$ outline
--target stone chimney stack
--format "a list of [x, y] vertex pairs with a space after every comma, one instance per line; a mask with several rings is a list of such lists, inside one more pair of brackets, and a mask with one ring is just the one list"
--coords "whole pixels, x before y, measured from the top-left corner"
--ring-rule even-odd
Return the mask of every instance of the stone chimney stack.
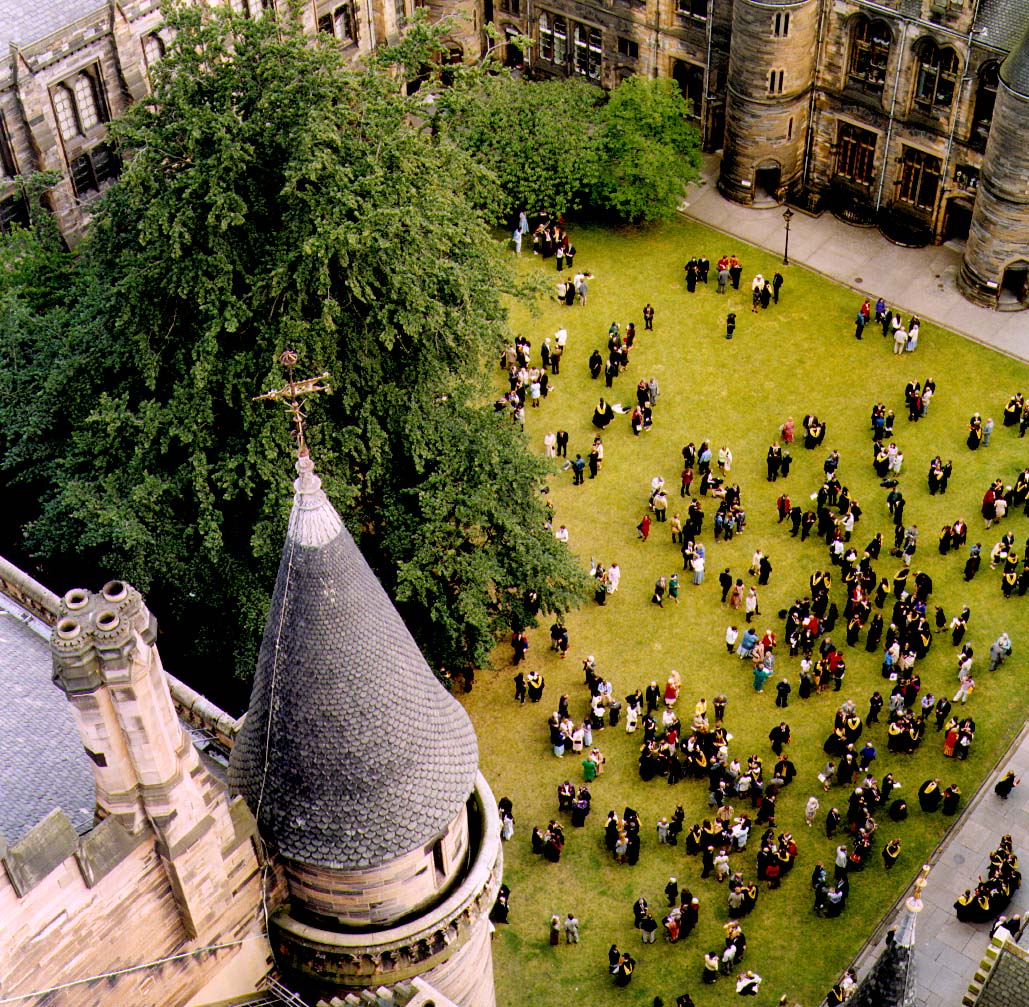
[[176, 716], [156, 644], [157, 623], [134, 588], [114, 580], [96, 594], [76, 588], [63, 597], [51, 640], [55, 683], [67, 694], [85, 750], [94, 766], [98, 817], [114, 816], [132, 836], [151, 828], [155, 835], [157, 851], [166, 869], [187, 933], [194, 935], [223, 911], [228, 898], [221, 850], [230, 823], [217, 821], [206, 800], [202, 785], [206, 777], [193, 744]]

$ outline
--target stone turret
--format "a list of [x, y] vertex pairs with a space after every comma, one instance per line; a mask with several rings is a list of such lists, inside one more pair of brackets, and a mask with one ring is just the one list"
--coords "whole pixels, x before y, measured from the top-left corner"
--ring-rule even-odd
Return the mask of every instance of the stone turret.
[[733, 12], [727, 87], [725, 141], [719, 188], [728, 199], [745, 204], [779, 201], [801, 178], [818, 42], [818, 0], [735, 0]]
[[997, 93], [968, 237], [959, 275], [959, 288], [970, 301], [992, 307], [1026, 308], [1026, 285], [1029, 281], [1029, 171], [1029, 61], [1029, 32], [1028, 28], [1019, 46], [1012, 50], [1001, 66]]
[[392, 604], [326, 496], [308, 456], [300, 456], [291, 517], [257, 667], [251, 703], [230, 762], [230, 786], [244, 796], [270, 849], [286, 870], [291, 900], [270, 919], [270, 938], [285, 980], [308, 995], [330, 997], [423, 977], [461, 1007], [492, 1007], [494, 996], [487, 916], [500, 881], [499, 822], [493, 797], [477, 769], [478, 747], [467, 713], [438, 682]]

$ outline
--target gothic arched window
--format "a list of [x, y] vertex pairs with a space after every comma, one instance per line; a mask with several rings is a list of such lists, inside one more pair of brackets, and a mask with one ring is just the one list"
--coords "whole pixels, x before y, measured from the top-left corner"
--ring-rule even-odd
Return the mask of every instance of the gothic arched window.
[[869, 93], [881, 95], [885, 86], [887, 65], [892, 38], [889, 27], [885, 21], [871, 21], [863, 15], [857, 18], [852, 29], [850, 52], [848, 67], [848, 84]]
[[74, 93], [78, 110], [79, 123], [83, 133], [87, 132], [100, 122], [100, 118], [95, 87], [91, 78], [85, 73], [81, 73], [76, 78], [74, 84]]
[[590, 28], [588, 36], [588, 65], [587, 72], [589, 77], [595, 79], [599, 78], [601, 73], [603, 49], [602, 34], [600, 30], [596, 28]]
[[959, 71], [958, 56], [952, 48], [939, 48], [932, 39], [924, 39], [916, 48], [917, 71], [913, 101], [915, 109], [925, 115], [930, 116], [936, 113], [948, 113], [954, 100]]
[[165, 52], [165, 46], [163, 41], [158, 34], [154, 33], [145, 37], [143, 41], [143, 49], [146, 62], [149, 67], [154, 66], [163, 56]]
[[587, 75], [589, 61], [588, 58], [587, 29], [584, 25], [576, 24], [574, 28], [574, 68], [576, 73], [585, 76]]
[[550, 15], [546, 12], [541, 12], [539, 16], [538, 25], [539, 43], [540, 55], [542, 59], [549, 61], [553, 61], [554, 55], [554, 41], [553, 30]]
[[79, 135], [81, 131], [79, 126], [74, 95], [71, 89], [67, 85], [61, 84], [54, 89], [52, 97], [59, 132], [65, 141]]
[[978, 73], [970, 139], [971, 143], [980, 149], [984, 149], [989, 130], [999, 83], [999, 62], [990, 60], [981, 66]]
[[553, 30], [554, 40], [554, 62], [558, 64], [563, 64], [567, 61], [568, 55], [568, 31], [566, 18], [561, 15], [555, 15], [553, 21], [554, 26]]
[[85, 70], [57, 85], [51, 93], [53, 106], [61, 138], [66, 142], [87, 134], [105, 119], [96, 80], [92, 73]]

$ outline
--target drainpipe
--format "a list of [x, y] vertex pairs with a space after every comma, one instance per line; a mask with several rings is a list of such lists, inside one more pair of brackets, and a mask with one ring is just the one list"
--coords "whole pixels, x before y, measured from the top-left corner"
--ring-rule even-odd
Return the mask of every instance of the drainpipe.
[[369, 29], [369, 39], [371, 50], [377, 48], [377, 42], [374, 18], [371, 0], [366, 0], [366, 13]]
[[957, 112], [960, 107], [962, 90], [966, 81], [971, 79], [968, 75], [971, 59], [971, 50], [975, 33], [975, 26], [978, 15], [979, 5], [979, 0], [974, 3], [966, 44], [966, 53], [964, 69], [961, 78], [959, 89], [955, 103], [951, 129], [949, 134], [947, 148], [942, 175], [942, 181], [945, 188], [952, 152], [957, 122]]
[[[966, 55], [962, 73], [952, 112], [952, 124], [949, 133], [945, 157], [941, 177], [941, 189], [945, 190], [952, 153], [957, 122], [963, 91], [968, 74], [970, 63], [972, 41], [974, 33], [970, 26], [967, 42]], [[941, 209], [944, 202], [941, 194]]]
[[699, 113], [701, 120], [702, 147], [709, 131], [708, 103], [711, 96], [710, 84], [713, 41], [713, 24], [714, 0], [708, 0], [707, 13], [705, 62], [703, 92], [703, 106]]
[[652, 77], [656, 79], [660, 76], [659, 59], [659, 55], [661, 51], [661, 6], [659, 0], [655, 3], [654, 22], [654, 62], [652, 70]]
[[904, 50], [906, 43], [906, 36], [908, 20], [902, 22], [902, 38], [898, 53], [898, 63], [895, 78], [895, 83], [889, 116], [888, 127], [885, 144], [882, 169], [876, 199], [875, 209], [878, 214], [880, 208], [886, 172], [890, 159], [889, 154], [890, 144], [895, 117], [895, 111], [898, 95], [901, 71], [904, 63]]
[[808, 177], [815, 130], [814, 126], [818, 83], [818, 74], [821, 63], [821, 56], [823, 40], [823, 26], [826, 4], [826, 0], [821, 0], [819, 11], [816, 54], [814, 66], [814, 77], [812, 84], [804, 159], [803, 162], [802, 187], [806, 194], [808, 183]]

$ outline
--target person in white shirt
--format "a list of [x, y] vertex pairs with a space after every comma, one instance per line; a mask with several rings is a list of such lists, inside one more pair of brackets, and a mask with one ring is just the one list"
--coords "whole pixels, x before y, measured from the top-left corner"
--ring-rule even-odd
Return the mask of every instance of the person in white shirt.
[[620, 566], [616, 563], [612, 563], [608, 569], [607, 574], [607, 593], [612, 594], [617, 591], [620, 580]]

